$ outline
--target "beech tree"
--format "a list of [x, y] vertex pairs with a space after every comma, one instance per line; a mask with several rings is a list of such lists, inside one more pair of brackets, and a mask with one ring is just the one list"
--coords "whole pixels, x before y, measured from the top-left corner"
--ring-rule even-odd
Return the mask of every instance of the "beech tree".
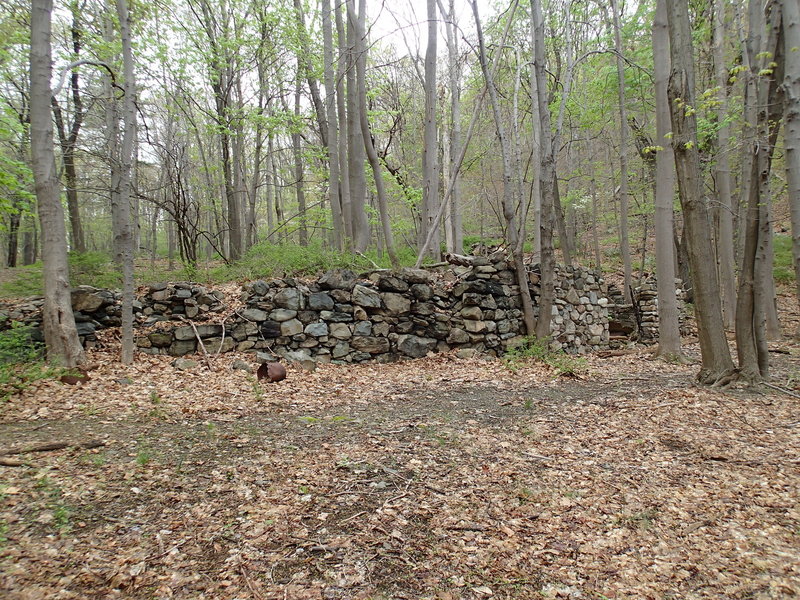
[[711, 240], [708, 235], [711, 225], [708, 203], [703, 192], [697, 134], [696, 101], [692, 35], [687, 0], [666, 0], [670, 47], [671, 68], [668, 89], [668, 95], [673, 135], [672, 139], [681, 204], [684, 216], [690, 265], [693, 273], [695, 307], [702, 362], [698, 378], [701, 383], [712, 384], [724, 382], [733, 376], [734, 368], [723, 325], [719, 285]]
[[670, 130], [670, 117], [667, 93], [667, 88], [670, 69], [669, 38], [665, 0], [658, 0], [652, 31], [656, 110], [656, 147], [655, 208], [656, 262], [659, 323], [658, 355], [668, 360], [681, 357], [681, 341], [679, 327], [678, 310], [674, 280], [675, 266], [673, 246], [673, 205], [675, 181], [675, 162], [671, 144], [667, 136]]
[[[785, 72], [783, 85], [784, 95], [784, 144], [786, 152], [785, 158], [787, 186], [792, 228], [792, 253], [798, 302], [800, 302], [800, 6], [793, 0], [784, 0], [782, 4], [783, 12], [783, 25]], [[795, 334], [800, 336], [800, 330]]]
[[42, 247], [44, 290], [44, 303], [42, 311], [43, 329], [49, 362], [67, 367], [74, 367], [84, 362], [84, 352], [79, 340], [72, 310], [68, 268], [65, 217], [60, 198], [53, 143], [53, 133], [51, 103], [51, 30], [52, 0], [33, 0], [31, 6], [30, 71], [30, 109], [31, 155], [42, 236]]

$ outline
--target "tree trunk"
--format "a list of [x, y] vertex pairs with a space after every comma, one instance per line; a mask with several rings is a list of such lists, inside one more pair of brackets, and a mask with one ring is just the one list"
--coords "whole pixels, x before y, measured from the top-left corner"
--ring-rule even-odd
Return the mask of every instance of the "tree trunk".
[[750, 162], [751, 166], [750, 185], [746, 218], [743, 257], [736, 314], [736, 329], [737, 351], [741, 376], [748, 381], [757, 381], [768, 376], [769, 362], [766, 326], [768, 303], [772, 301], [766, 281], [771, 275], [767, 258], [769, 235], [769, 183], [772, 156], [777, 133], [772, 126], [780, 102], [777, 97], [779, 80], [783, 77], [783, 57], [780, 4], [774, 3], [767, 6], [769, 31], [766, 42], [760, 49], [758, 56], [762, 58], [762, 65], [752, 64], [754, 79], [756, 83], [756, 144], [752, 147], [755, 154]]
[[320, 134], [320, 139], [323, 147], [328, 145], [329, 133], [325, 107], [320, 94], [318, 81], [313, 75], [314, 72], [311, 63], [312, 52], [310, 47], [301, 0], [294, 0], [294, 5], [298, 28], [298, 34], [301, 52], [298, 56], [299, 72], [301, 71], [309, 86], [309, 89]]
[[[438, 210], [439, 194], [438, 148], [437, 131], [437, 79], [436, 66], [438, 37], [435, 0], [427, 0], [427, 45], [425, 59], [425, 72], [424, 91], [425, 103], [422, 157], [423, 186], [420, 235], [419, 244], [420, 249], [424, 244], [428, 231], [435, 227], [433, 223]], [[437, 228], [429, 247], [431, 257], [438, 261], [440, 254], [440, 236]]]
[[479, 46], [479, 60], [493, 111], [497, 135], [501, 151], [503, 166], [503, 213], [506, 225], [506, 237], [512, 252], [518, 285], [522, 302], [523, 318], [528, 335], [534, 335], [536, 328], [536, 322], [529, 289], [527, 272], [523, 260], [523, 245], [518, 232], [516, 220], [516, 207], [518, 203], [515, 192], [517, 188], [514, 182], [514, 174], [512, 164], [512, 150], [505, 129], [500, 111], [499, 103], [493, 77], [489, 70], [484, 44], [482, 28], [478, 12], [477, 0], [470, 1], [475, 20]]
[[[783, 20], [785, 75], [783, 87], [785, 96], [784, 101], [784, 143], [786, 152], [785, 161], [788, 200], [790, 208], [792, 231], [792, 253], [794, 269], [797, 299], [800, 303], [800, 50], [800, 7], [795, 0], [783, 0]], [[800, 337], [800, 328], [795, 334]]]
[[368, 121], [365, 71], [366, 63], [366, 34], [362, 27], [364, 22], [360, 19], [352, 19], [358, 28], [356, 32], [356, 54], [361, 58], [357, 61], [356, 80], [359, 107], [360, 126], [365, 150], [373, 172], [373, 177], [377, 191], [379, 212], [381, 221], [384, 242], [392, 267], [396, 269], [400, 268], [400, 263], [395, 250], [388, 208], [388, 200], [385, 192], [379, 157], [374, 147]]
[[[458, 32], [455, 9], [454, 0], [449, 1], [449, 11], [445, 12], [440, 0], [439, 9], [445, 19], [445, 26], [448, 54], [448, 65], [450, 90], [450, 129], [449, 144], [448, 181], [451, 173], [457, 173], [455, 163], [460, 152], [461, 140], [461, 67], [458, 55]], [[447, 236], [450, 241], [448, 251], [463, 252], [463, 225], [462, 208], [459, 185], [460, 177], [456, 174], [449, 203], [449, 235]]]
[[348, 64], [348, 56], [345, 29], [341, 12], [337, 6], [334, 10], [339, 50], [336, 73], [337, 91], [336, 89], [338, 123], [340, 128], [340, 141], [338, 146], [340, 177], [340, 195], [344, 228], [343, 247], [348, 250], [352, 248], [353, 238], [352, 198], [350, 187], [350, 174], [348, 154], [348, 150], [350, 124], [346, 111], [345, 73], [349, 71]]
[[681, 342], [679, 328], [679, 318], [674, 279], [675, 269], [673, 247], [673, 205], [675, 181], [673, 152], [667, 134], [671, 130], [667, 92], [667, 85], [670, 71], [669, 58], [669, 40], [665, 0], [658, 0], [652, 34], [656, 106], [656, 147], [655, 208], [656, 259], [659, 326], [659, 337], [658, 356], [668, 360], [673, 360], [681, 356]]
[[[78, 67], [74, 67], [70, 76], [70, 89], [74, 112], [73, 118], [68, 133], [65, 124], [60, 106], [56, 98], [52, 98], [54, 116], [62, 153], [62, 158], [72, 245], [72, 249], [81, 253], [86, 252], [86, 245], [80, 215], [77, 186], [77, 171], [75, 161], [75, 153], [78, 138], [83, 122], [85, 114], [80, 88]], [[73, 60], [79, 60], [82, 47], [81, 30], [79, 22], [79, 13], [77, 5], [72, 5], [72, 22], [70, 30], [73, 54]]]
[[324, 78], [326, 95], [325, 106], [328, 125], [328, 143], [327, 147], [329, 167], [329, 200], [332, 215], [334, 248], [341, 251], [343, 247], [344, 227], [340, 195], [339, 180], [340, 176], [339, 159], [339, 137], [336, 104], [336, 86], [333, 65], [333, 43], [331, 17], [331, 0], [322, 0], [322, 18], [324, 53]]
[[136, 91], [129, 16], [126, 0], [116, 0], [117, 15], [119, 20], [123, 62], [124, 86], [124, 95], [122, 115], [124, 125], [122, 142], [120, 148], [120, 159], [117, 166], [120, 170], [119, 178], [111, 178], [119, 181], [119, 190], [115, 195], [118, 199], [117, 215], [114, 225], [115, 246], [121, 250], [123, 279], [122, 311], [121, 318], [122, 340], [121, 360], [123, 364], [132, 364], [134, 355], [133, 316], [134, 286], [134, 255], [132, 225], [130, 204], [132, 163], [136, 129], [136, 114], [135, 97]]
[[717, 136], [718, 152], [716, 159], [714, 178], [717, 200], [718, 229], [717, 240], [717, 257], [721, 288], [723, 293], [722, 300], [724, 322], [727, 329], [733, 328], [735, 315], [736, 293], [733, 216], [733, 208], [731, 178], [731, 170], [729, 160], [730, 146], [730, 128], [728, 124], [728, 71], [726, 67], [724, 47], [725, 37], [725, 2], [717, 0], [714, 7], [714, 16], [713, 51], [718, 101], [716, 113], [719, 128]]
[[539, 128], [541, 145], [546, 151], [542, 153], [541, 174], [541, 221], [538, 225], [541, 231], [541, 276], [540, 287], [541, 291], [538, 301], [539, 315], [536, 325], [535, 336], [542, 340], [549, 339], [551, 332], [552, 310], [555, 300], [555, 264], [553, 246], [553, 212], [555, 205], [555, 190], [556, 182], [555, 159], [553, 152], [553, 134], [547, 97], [547, 80], [545, 58], [545, 34], [541, 0], [531, 0], [531, 31], [534, 60], [533, 67], [535, 71], [537, 97], [531, 100], [537, 103], [540, 120], [532, 125]]
[[355, 10], [355, 0], [347, 0], [348, 25], [347, 30], [349, 64], [346, 77], [347, 89], [348, 157], [349, 167], [353, 248], [358, 252], [365, 252], [369, 241], [369, 228], [365, 210], [366, 202], [365, 151], [360, 129], [360, 118], [356, 79], [357, 62], [365, 59], [354, 51], [357, 45], [356, 32], [364, 29], [359, 25], [365, 18], [365, 0], [360, 0], [358, 14]]
[[63, 209], [60, 200], [53, 144], [50, 82], [52, 57], [50, 44], [51, 30], [52, 0], [33, 0], [31, 7], [30, 67], [30, 113], [31, 153], [39, 217], [43, 236], [42, 243], [44, 291], [44, 303], [42, 313], [44, 335], [47, 348], [48, 362], [67, 367], [74, 367], [84, 361], [84, 352], [77, 333], [71, 302], [67, 256], [66, 232]]
[[707, 203], [703, 194], [697, 136], [693, 48], [687, 0], [667, 0], [671, 64], [668, 92], [678, 184], [687, 233], [686, 240], [695, 288], [695, 305], [702, 361], [698, 381], [709, 384], [720, 382], [732, 376], [734, 368], [723, 325], [719, 286], [709, 232], [711, 225]]
[[296, 121], [293, 125], [292, 139], [295, 179], [295, 187], [299, 218], [300, 222], [298, 229], [299, 239], [299, 245], [304, 247], [308, 245], [308, 232], [306, 222], [306, 205], [304, 185], [304, 170], [301, 149], [301, 135], [299, 129], [301, 91], [299, 76], [295, 83], [295, 96], [294, 113]]
[[621, 39], [620, 13], [618, 4], [618, 0], [611, 0], [613, 16], [613, 25], [616, 55], [616, 62], [618, 81], [618, 94], [620, 125], [620, 184], [619, 188], [620, 208], [620, 251], [623, 260], [624, 282], [625, 288], [623, 292], [626, 302], [631, 302], [632, 272], [628, 227], [629, 200], [628, 193], [628, 163], [627, 156], [628, 134], [627, 112], [625, 102], [625, 80], [623, 51]]

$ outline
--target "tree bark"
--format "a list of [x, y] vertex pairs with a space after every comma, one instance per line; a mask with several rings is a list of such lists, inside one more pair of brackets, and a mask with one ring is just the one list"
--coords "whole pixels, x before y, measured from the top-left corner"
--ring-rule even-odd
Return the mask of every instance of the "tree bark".
[[722, 293], [723, 318], [726, 328], [732, 328], [735, 317], [736, 291], [733, 216], [733, 208], [730, 161], [729, 156], [731, 150], [730, 139], [730, 128], [728, 124], [728, 69], [726, 68], [724, 47], [725, 39], [725, 1], [717, 0], [714, 7], [713, 57], [714, 57], [718, 104], [716, 114], [719, 128], [717, 136], [718, 150], [715, 167], [714, 180], [717, 198], [717, 220], [718, 225], [717, 244], [717, 257]]
[[[783, 0], [783, 20], [785, 75], [783, 84], [784, 94], [784, 141], [786, 153], [785, 162], [787, 185], [787, 192], [790, 210], [792, 229], [792, 253], [796, 284], [796, 296], [800, 304], [800, 49], [800, 7], [795, 0]], [[795, 334], [800, 337], [800, 328]]]
[[60, 200], [53, 145], [50, 80], [52, 59], [50, 42], [51, 28], [52, 0], [32, 0], [31, 9], [30, 66], [30, 111], [31, 153], [38, 209], [42, 233], [43, 276], [45, 297], [42, 315], [48, 362], [72, 368], [84, 361], [84, 352], [79, 340], [72, 310], [67, 259], [66, 231], [63, 210]]
[[357, 93], [359, 106], [360, 128], [366, 153], [372, 169], [378, 200], [378, 205], [384, 242], [392, 267], [396, 269], [400, 268], [400, 263], [395, 249], [388, 208], [388, 201], [384, 187], [383, 178], [379, 157], [373, 143], [368, 120], [365, 67], [366, 67], [366, 33], [363, 28], [363, 23], [361, 19], [353, 19], [358, 28], [356, 32], [356, 53], [360, 58], [357, 63], [356, 78]]
[[618, 80], [618, 94], [620, 125], [620, 184], [619, 188], [620, 208], [620, 251], [623, 260], [624, 282], [625, 288], [623, 292], [626, 302], [631, 302], [632, 272], [628, 227], [629, 198], [628, 191], [628, 161], [627, 156], [628, 134], [627, 111], [625, 103], [625, 78], [623, 52], [621, 37], [620, 12], [617, 0], [611, 0], [616, 56], [616, 64]]
[[325, 107], [328, 125], [328, 143], [327, 147], [329, 168], [329, 180], [328, 194], [332, 217], [334, 247], [338, 250], [343, 250], [344, 227], [340, 195], [339, 180], [340, 176], [339, 159], [339, 137], [336, 104], [336, 87], [333, 64], [333, 44], [330, 0], [322, 0], [322, 19], [324, 54], [324, 81], [326, 94], [325, 101]]
[[733, 376], [734, 368], [723, 326], [719, 286], [709, 232], [711, 225], [707, 203], [703, 194], [697, 136], [693, 47], [687, 0], [667, 0], [670, 45], [671, 71], [668, 87], [668, 95], [673, 135], [672, 141], [675, 157], [679, 191], [686, 226], [688, 249], [695, 289], [694, 295], [702, 364], [698, 379], [701, 383], [714, 384]]
[[123, 120], [123, 136], [120, 148], [119, 178], [111, 178], [119, 180], [119, 191], [114, 195], [118, 198], [117, 217], [114, 224], [115, 245], [121, 250], [123, 280], [122, 312], [121, 317], [122, 340], [121, 359], [123, 364], [132, 364], [134, 357], [133, 314], [134, 288], [134, 238], [132, 230], [131, 210], [130, 205], [132, 163], [136, 129], [136, 115], [135, 98], [136, 90], [129, 14], [126, 0], [116, 0], [116, 7], [120, 28], [120, 36], [123, 60], [124, 92], [122, 116]]
[[667, 87], [670, 69], [669, 58], [669, 39], [665, 0], [658, 0], [652, 34], [653, 47], [656, 108], [656, 146], [655, 209], [656, 258], [659, 327], [659, 343], [657, 355], [667, 360], [673, 360], [681, 356], [681, 341], [679, 329], [679, 318], [674, 279], [675, 267], [673, 248], [673, 205], [675, 182], [673, 152], [667, 134], [671, 130], [667, 92]]
[[436, 231], [429, 247], [430, 256], [436, 260], [440, 258], [440, 236], [433, 223], [438, 210], [439, 196], [438, 148], [437, 129], [437, 79], [436, 66], [438, 37], [435, 0], [427, 0], [427, 43], [424, 66], [424, 91], [425, 103], [422, 157], [423, 185], [420, 235], [419, 244], [420, 249], [424, 244], [428, 231], [435, 227]]
[[[61, 149], [72, 247], [77, 252], [86, 252], [86, 246], [80, 214], [77, 184], [77, 171], [75, 161], [75, 154], [78, 138], [83, 122], [85, 114], [81, 93], [78, 67], [75, 67], [70, 75], [70, 89], [74, 112], [68, 132], [60, 106], [56, 98], [52, 98], [53, 110]], [[82, 46], [81, 32], [77, 5], [72, 5], [72, 23], [70, 29], [74, 61], [79, 59]]]
[[349, 63], [346, 76], [347, 90], [348, 158], [349, 167], [353, 248], [358, 252], [365, 252], [369, 241], [369, 228], [365, 210], [366, 204], [365, 151], [360, 128], [360, 118], [356, 79], [357, 62], [365, 59], [355, 51], [357, 45], [356, 32], [362, 30], [360, 22], [365, 19], [365, 1], [360, 0], [358, 14], [355, 9], [355, 0], [346, 0], [348, 20], [347, 34]]
[[754, 156], [750, 162], [751, 167], [750, 184], [746, 217], [743, 256], [736, 313], [736, 335], [739, 370], [742, 377], [749, 381], [758, 381], [768, 376], [769, 360], [767, 341], [767, 317], [768, 303], [772, 301], [765, 279], [772, 276], [768, 273], [769, 263], [766, 257], [770, 233], [768, 209], [770, 192], [769, 185], [772, 155], [777, 132], [771, 125], [776, 113], [778, 82], [782, 77], [782, 63], [783, 57], [780, 4], [770, 2], [767, 6], [769, 31], [766, 41], [760, 48], [761, 65], [752, 64], [754, 79], [756, 83], [756, 143], [753, 147]]
[[300, 79], [298, 77], [295, 83], [295, 96], [294, 113], [296, 121], [293, 125], [292, 138], [292, 144], [294, 163], [296, 200], [298, 204], [299, 224], [298, 228], [299, 240], [299, 245], [304, 247], [308, 245], [308, 231], [306, 223], [306, 205], [304, 185], [304, 170], [301, 149], [301, 135], [298, 128], [299, 124], [301, 104], [301, 96]]
[[553, 151], [553, 138], [547, 94], [547, 86], [545, 56], [545, 34], [541, 0], [531, 0], [531, 32], [534, 58], [533, 67], [535, 71], [537, 98], [533, 99], [538, 105], [540, 119], [538, 123], [533, 123], [533, 127], [539, 127], [541, 144], [547, 150], [542, 153], [541, 174], [541, 222], [539, 226], [541, 230], [541, 292], [538, 300], [539, 316], [537, 320], [535, 334], [538, 339], [547, 340], [551, 333], [552, 309], [555, 299], [555, 263], [553, 247], [553, 213], [555, 206], [556, 182], [555, 159]]

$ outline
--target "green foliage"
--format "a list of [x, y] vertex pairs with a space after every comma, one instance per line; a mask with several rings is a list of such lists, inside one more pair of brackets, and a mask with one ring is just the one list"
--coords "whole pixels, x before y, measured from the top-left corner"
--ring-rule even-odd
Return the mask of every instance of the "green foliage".
[[782, 284], [792, 284], [795, 280], [795, 274], [793, 265], [792, 248], [792, 241], [790, 235], [784, 235], [776, 234], [774, 237], [774, 264], [773, 273], [775, 281]]
[[521, 363], [530, 360], [546, 364], [562, 376], [573, 376], [586, 370], [587, 364], [585, 359], [570, 355], [561, 350], [555, 351], [549, 348], [549, 340], [543, 340], [533, 337], [526, 337], [520, 344], [508, 350], [503, 358], [507, 367], [512, 370], [518, 369]]
[[[348, 268], [358, 271], [374, 268], [373, 262], [383, 269], [390, 266], [388, 256], [379, 256], [374, 251], [368, 252], [363, 256], [341, 252], [324, 247], [318, 240], [304, 247], [293, 244], [281, 245], [265, 242], [255, 245], [246, 252], [242, 259], [231, 265], [222, 266], [212, 270], [209, 276], [216, 281], [223, 281], [291, 276], [314, 276], [331, 269]], [[402, 265], [413, 265], [417, 256], [412, 248], [402, 248], [397, 251]]]
[[60, 375], [64, 373], [63, 369], [49, 368], [44, 365], [44, 348], [42, 344], [37, 343], [32, 340], [32, 328], [24, 326], [15, 326], [10, 329], [0, 332], [0, 402], [5, 401], [12, 396], [23, 391], [36, 381]]
[[[82, 253], [72, 252], [69, 256], [70, 282], [71, 286], [89, 285], [101, 288], [118, 288], [121, 284], [121, 275], [116, 269], [109, 257], [105, 254], [100, 252], [90, 252]], [[43, 294], [43, 266], [41, 262], [16, 269], [15, 278], [0, 285], [0, 296], [17, 298]]]

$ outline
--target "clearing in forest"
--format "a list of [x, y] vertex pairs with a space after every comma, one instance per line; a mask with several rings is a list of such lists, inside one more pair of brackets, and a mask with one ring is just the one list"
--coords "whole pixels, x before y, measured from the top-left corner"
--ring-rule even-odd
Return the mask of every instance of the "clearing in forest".
[[[92, 353], [99, 366], [82, 387], [47, 381], [0, 406], [0, 459], [20, 466], [0, 466], [0, 594], [5, 598], [379, 599], [582, 598], [791, 598], [800, 594], [800, 545], [798, 399], [788, 394], [700, 388], [691, 384], [695, 368], [650, 361], [644, 352], [609, 358], [590, 357], [578, 378], [559, 377], [546, 366], [524, 363], [511, 370], [502, 361], [462, 360], [446, 355], [388, 365], [320, 366], [313, 374], [291, 367], [286, 381], [260, 385], [251, 374], [229, 368], [234, 355], [218, 356], [213, 370], [176, 371], [164, 357], [142, 357], [133, 367], [122, 367], [110, 354]], [[787, 383], [797, 376], [797, 347], [775, 355], [775, 378]], [[68, 443], [68, 448], [8, 454], [52, 443]]]

